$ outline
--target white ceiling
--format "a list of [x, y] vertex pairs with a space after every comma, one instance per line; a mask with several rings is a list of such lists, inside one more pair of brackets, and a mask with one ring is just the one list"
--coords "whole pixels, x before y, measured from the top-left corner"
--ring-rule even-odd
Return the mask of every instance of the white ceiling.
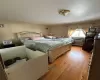
[[[87, 20], [100, 19], [100, 0], [0, 0], [0, 20], [5, 21], [5, 20], [8, 21], [16, 21], [27, 22], [41, 24], [54, 24], [67, 23], [71, 23], [76, 22], [83, 21]], [[71, 12], [66, 16], [59, 15], [58, 12], [59, 9], [69, 9]]]

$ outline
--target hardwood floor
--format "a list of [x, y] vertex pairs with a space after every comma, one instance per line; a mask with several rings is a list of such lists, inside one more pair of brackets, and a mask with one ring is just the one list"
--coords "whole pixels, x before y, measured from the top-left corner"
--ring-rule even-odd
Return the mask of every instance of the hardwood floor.
[[46, 75], [45, 75], [40, 79], [38, 80], [88, 80], [86, 79], [87, 77], [87, 73], [89, 58], [91, 54], [86, 52], [81, 49], [81, 47], [72, 47], [71, 51], [70, 51], [63, 55], [58, 58], [54, 63], [49, 65], [50, 67], [50, 69]]

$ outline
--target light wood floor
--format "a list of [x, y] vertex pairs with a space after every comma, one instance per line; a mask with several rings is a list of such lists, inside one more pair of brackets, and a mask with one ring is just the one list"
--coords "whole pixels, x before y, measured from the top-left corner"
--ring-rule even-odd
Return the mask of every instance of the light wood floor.
[[[50, 67], [50, 68], [49, 72], [40, 79], [39, 80], [88, 80], [86, 79], [87, 77], [87, 73], [89, 58], [91, 54], [86, 52], [81, 49], [81, 47], [72, 47], [71, 51], [70, 51], [63, 55], [58, 58], [54, 63], [49, 65]], [[82, 78], [83, 76], [83, 79]]]

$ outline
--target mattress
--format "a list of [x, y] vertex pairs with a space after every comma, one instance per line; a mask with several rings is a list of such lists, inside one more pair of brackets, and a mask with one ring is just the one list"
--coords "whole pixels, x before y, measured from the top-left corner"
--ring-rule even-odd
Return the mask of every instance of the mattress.
[[66, 45], [70, 43], [72, 43], [73, 40], [70, 38], [61, 38], [59, 39], [50, 39], [36, 40], [27, 40], [23, 43], [29, 48], [34, 49], [47, 53], [52, 50], [58, 47], [60, 47], [64, 45]]

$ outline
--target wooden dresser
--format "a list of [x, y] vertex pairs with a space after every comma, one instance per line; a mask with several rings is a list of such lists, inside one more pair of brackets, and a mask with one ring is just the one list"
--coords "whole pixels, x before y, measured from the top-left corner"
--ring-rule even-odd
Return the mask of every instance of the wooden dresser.
[[87, 67], [82, 76], [81, 80], [88, 80], [89, 74], [90, 69], [93, 56], [93, 52], [89, 59], [89, 61]]
[[7, 80], [7, 77], [5, 72], [1, 64], [1, 61], [0, 64], [0, 80]]
[[89, 66], [90, 64], [88, 74], [88, 80], [100, 80], [100, 36], [96, 36], [94, 42], [94, 48], [92, 56], [92, 59], [89, 59], [93, 61], [90, 61], [90, 62]]

